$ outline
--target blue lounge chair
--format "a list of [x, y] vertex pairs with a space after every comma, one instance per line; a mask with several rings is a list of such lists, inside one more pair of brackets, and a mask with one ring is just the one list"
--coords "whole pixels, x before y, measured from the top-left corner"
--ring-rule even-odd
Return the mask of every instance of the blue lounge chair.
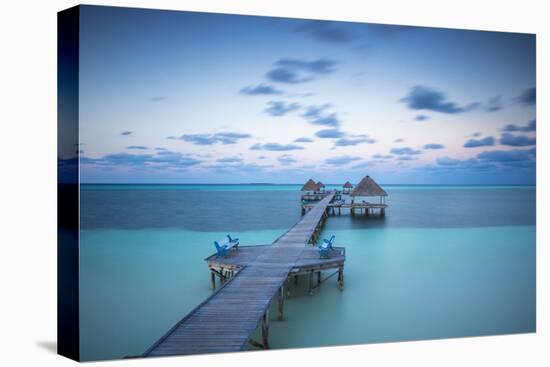
[[214, 241], [214, 244], [216, 248], [217, 252], [217, 256], [225, 257], [228, 255], [229, 251], [230, 250], [226, 244], [219, 244], [219, 242], [218, 241]]
[[333, 244], [335, 237], [335, 235], [332, 235], [329, 240], [325, 239], [322, 241], [327, 244], [327, 248], [330, 250], [333, 250]]
[[228, 247], [231, 249], [232, 248], [236, 248], [234, 249], [238, 250], [239, 242], [239, 238], [233, 238], [228, 234], [227, 233], [227, 237], [229, 241]]
[[330, 254], [330, 253], [333, 249], [333, 243], [336, 235], [332, 235], [329, 240], [325, 239], [324, 239], [322, 244], [320, 244], [318, 248], [319, 254], [321, 258], [328, 258]]

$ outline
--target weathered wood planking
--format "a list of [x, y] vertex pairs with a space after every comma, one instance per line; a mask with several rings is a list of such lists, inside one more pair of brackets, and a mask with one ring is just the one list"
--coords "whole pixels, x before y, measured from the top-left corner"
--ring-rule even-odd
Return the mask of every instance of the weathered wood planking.
[[327, 207], [335, 194], [330, 193], [303, 216], [301, 220], [280, 237], [270, 246], [261, 246], [260, 250], [248, 251], [239, 265], [242, 269], [232, 279], [188, 314], [144, 353], [143, 357], [229, 352], [242, 350], [246, 345], [267, 311], [270, 304], [281, 288], [295, 265], [300, 259], [316, 229], [325, 217]]

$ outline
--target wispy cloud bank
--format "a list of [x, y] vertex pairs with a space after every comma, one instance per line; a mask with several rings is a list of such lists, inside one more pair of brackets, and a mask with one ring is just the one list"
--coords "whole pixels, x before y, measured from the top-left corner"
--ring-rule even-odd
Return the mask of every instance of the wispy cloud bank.
[[277, 117], [283, 116], [290, 112], [292, 112], [300, 109], [301, 105], [297, 103], [286, 103], [282, 101], [268, 101], [268, 107], [263, 111], [272, 116]]
[[256, 150], [277, 151], [283, 151], [300, 150], [305, 149], [301, 146], [296, 145], [294, 144], [288, 144], [270, 143], [262, 144], [258, 143], [251, 146], [249, 150]]
[[249, 86], [242, 88], [239, 92], [240, 94], [249, 96], [264, 95], [279, 95], [283, 93], [283, 91], [276, 88], [270, 85], [266, 84], [259, 84], [255, 86]]
[[509, 133], [505, 133], [501, 135], [500, 144], [510, 146], [520, 147], [523, 146], [531, 146], [536, 144], [536, 138], [532, 138], [524, 135], [514, 135]]
[[525, 90], [516, 98], [517, 101], [525, 106], [531, 106], [536, 104], [536, 89], [537, 88], [533, 87]]
[[347, 146], [355, 146], [359, 144], [365, 143], [366, 144], [372, 144], [376, 143], [376, 140], [368, 137], [367, 135], [355, 135], [357, 136], [353, 136], [341, 138], [335, 142], [334, 146], [340, 146], [338, 147]]
[[286, 155], [279, 156], [277, 159], [278, 161], [281, 165], [290, 165], [298, 161], [291, 156], [289, 155], [284, 154]]
[[133, 146], [127, 146], [126, 149], [133, 150], [146, 150], [149, 148], [145, 146], [135, 145], [131, 145]]
[[428, 150], [434, 150], [443, 149], [445, 146], [442, 144], [433, 143], [431, 144], [427, 144], [423, 146], [423, 149]]
[[342, 26], [337, 22], [313, 20], [305, 23], [296, 28], [296, 31], [308, 34], [321, 41], [329, 43], [338, 44], [348, 43], [356, 39], [349, 29]]
[[281, 59], [275, 63], [275, 68], [269, 71], [266, 75], [268, 79], [274, 82], [289, 84], [298, 84], [310, 81], [320, 76], [329, 74], [335, 72], [336, 61], [328, 59], [321, 59], [310, 61], [295, 59]]
[[536, 120], [531, 120], [525, 125], [524, 126], [512, 124], [506, 125], [503, 129], [503, 131], [508, 132], [532, 132], [536, 131]]
[[294, 142], [299, 143], [310, 143], [314, 141], [313, 139], [306, 137], [302, 137], [295, 139]]
[[495, 96], [489, 100], [485, 108], [486, 112], [495, 112], [499, 111], [503, 109], [503, 104], [502, 97], [500, 96]]
[[390, 153], [397, 155], [417, 155], [422, 153], [420, 150], [409, 147], [404, 147], [402, 148], [392, 148], [390, 151]]
[[468, 148], [474, 148], [478, 147], [491, 146], [495, 145], [495, 138], [491, 136], [480, 139], [471, 139], [467, 140], [463, 146], [463, 147]]
[[346, 134], [338, 129], [323, 129], [325, 130], [320, 130], [315, 133], [316, 136], [320, 138], [327, 139], [340, 138], [344, 136]]
[[469, 111], [475, 108], [479, 104], [475, 103], [465, 106], [461, 106], [454, 102], [447, 100], [447, 97], [444, 93], [429, 87], [420, 85], [413, 86], [407, 95], [399, 101], [406, 103], [409, 108], [415, 110], [427, 110], [449, 114], [455, 114]]
[[235, 144], [242, 139], [250, 138], [252, 135], [244, 133], [228, 132], [219, 132], [221, 133], [207, 134], [184, 134], [178, 138], [171, 136], [167, 139], [178, 139], [198, 145], [210, 145], [218, 143], [225, 144]]
[[350, 162], [360, 160], [361, 158], [356, 156], [352, 156], [344, 155], [345, 156], [340, 156], [328, 158], [324, 161], [326, 163], [325, 164], [337, 166], [349, 164]]

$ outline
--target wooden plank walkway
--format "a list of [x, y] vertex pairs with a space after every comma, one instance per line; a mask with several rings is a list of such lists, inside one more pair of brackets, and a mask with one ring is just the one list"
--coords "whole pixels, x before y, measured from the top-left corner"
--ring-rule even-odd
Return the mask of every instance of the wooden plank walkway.
[[218, 290], [188, 314], [144, 353], [144, 357], [197, 354], [240, 351], [246, 346], [257, 327], [266, 318], [269, 306], [285, 282], [290, 272], [319, 226], [325, 218], [325, 211], [333, 197], [333, 193], [328, 195], [303, 216], [304, 217], [270, 246], [265, 246], [264, 250]]

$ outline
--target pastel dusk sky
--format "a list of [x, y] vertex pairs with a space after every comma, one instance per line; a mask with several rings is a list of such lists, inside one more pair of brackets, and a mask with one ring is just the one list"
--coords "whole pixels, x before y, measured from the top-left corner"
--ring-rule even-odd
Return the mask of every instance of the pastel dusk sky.
[[85, 183], [303, 183], [310, 177], [330, 183], [355, 182], [368, 174], [381, 183], [424, 184], [535, 184], [536, 155], [536, 95], [535, 34], [525, 34], [219, 14], [106, 7], [82, 6], [80, 25], [80, 64], [79, 95], [81, 180]]

